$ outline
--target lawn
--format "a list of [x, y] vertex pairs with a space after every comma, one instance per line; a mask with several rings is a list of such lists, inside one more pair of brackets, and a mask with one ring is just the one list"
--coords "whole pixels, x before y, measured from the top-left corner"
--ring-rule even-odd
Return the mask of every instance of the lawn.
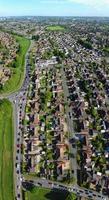
[[14, 138], [12, 120], [12, 116], [13, 112], [11, 103], [7, 100], [0, 100], [0, 200], [14, 200], [14, 196], [13, 181], [13, 138]]
[[68, 193], [70, 192], [63, 192], [65, 191], [60, 192], [59, 190], [55, 191], [57, 190], [54, 191], [49, 189], [39, 188], [35, 188], [31, 191], [29, 191], [25, 193], [25, 200], [37, 200], [35, 199], [42, 200], [76, 200], [76, 196], [73, 194]]
[[46, 30], [49, 31], [64, 31], [66, 29], [62, 26], [57, 25], [53, 25], [51, 26], [47, 26]]
[[103, 47], [103, 51], [107, 53], [109, 53], [109, 47], [105, 47], [104, 49]]
[[25, 58], [26, 53], [30, 45], [30, 40], [27, 39], [23, 37], [18, 36], [14, 36], [19, 44], [20, 46], [20, 50], [18, 54], [17, 58], [14, 65], [15, 65], [15, 67], [11, 67], [12, 74], [11, 78], [7, 81], [3, 88], [3, 89], [0, 90], [0, 94], [8, 94], [13, 92], [19, 89], [22, 83], [24, 75]]

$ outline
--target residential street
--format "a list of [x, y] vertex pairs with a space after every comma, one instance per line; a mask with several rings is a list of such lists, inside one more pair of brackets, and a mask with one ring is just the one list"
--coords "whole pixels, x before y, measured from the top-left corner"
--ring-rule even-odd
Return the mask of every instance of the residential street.
[[[63, 67], [61, 67], [62, 79], [64, 94], [65, 101], [67, 105], [66, 106], [66, 115], [67, 121], [69, 132], [69, 140], [75, 137], [75, 134], [73, 126], [72, 111], [72, 110], [68, 103], [68, 99], [69, 95], [68, 88], [66, 84], [66, 80], [65, 73], [63, 69]], [[70, 157], [72, 171], [73, 169], [74, 171], [73, 175], [75, 180], [75, 185], [77, 182], [77, 163], [76, 158], [77, 152], [76, 148], [73, 148], [71, 143], [69, 143], [70, 148], [70, 152], [73, 156]]]

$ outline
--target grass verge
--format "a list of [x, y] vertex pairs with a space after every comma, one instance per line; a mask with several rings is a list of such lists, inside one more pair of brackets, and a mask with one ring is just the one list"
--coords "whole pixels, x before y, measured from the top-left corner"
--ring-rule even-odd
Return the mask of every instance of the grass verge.
[[17, 91], [20, 87], [22, 83], [24, 76], [25, 59], [25, 56], [28, 49], [30, 45], [30, 40], [27, 39], [23, 37], [19, 36], [15, 36], [17, 35], [13, 36], [15, 37], [20, 46], [20, 50], [18, 54], [17, 58], [15, 62], [15, 67], [11, 67], [12, 75], [12, 76], [6, 83], [0, 91], [0, 94], [7, 94]]
[[61, 192], [58, 190], [53, 190], [37, 187], [36, 189], [36, 187], [31, 190], [32, 191], [25, 192], [25, 200], [34, 200], [38, 199], [39, 200], [76, 200], [76, 196], [73, 194], [68, 193], [70, 192], [62, 191]]
[[0, 200], [14, 200], [14, 195], [13, 178], [13, 144], [14, 136], [13, 125], [12, 118], [13, 120], [12, 114], [13, 116], [13, 111], [11, 103], [7, 100], [0, 100]]

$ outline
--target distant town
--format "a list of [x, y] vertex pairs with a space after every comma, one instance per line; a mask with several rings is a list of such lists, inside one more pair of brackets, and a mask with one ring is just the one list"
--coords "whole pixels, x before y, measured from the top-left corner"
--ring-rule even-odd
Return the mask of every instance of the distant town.
[[[13, 200], [32, 200], [39, 198], [38, 194], [42, 195], [41, 200], [53, 199], [62, 200], [109, 200], [109, 18], [82, 17], [2, 17], [0, 19], [0, 114], [1, 112], [0, 121], [0, 155], [1, 159], [0, 166], [0, 192], [0, 199], [4, 200], [4, 193], [6, 193], [6, 199]], [[7, 174], [3, 170], [5, 169]]]

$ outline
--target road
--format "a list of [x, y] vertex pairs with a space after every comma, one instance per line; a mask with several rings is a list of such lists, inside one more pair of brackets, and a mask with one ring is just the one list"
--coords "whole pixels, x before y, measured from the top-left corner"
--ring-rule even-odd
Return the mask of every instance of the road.
[[22, 121], [25, 111], [26, 102], [28, 89], [29, 83], [29, 79], [30, 67], [29, 63], [28, 52], [30, 51], [32, 44], [32, 40], [29, 48], [25, 56], [25, 67], [24, 76], [24, 80], [20, 89], [16, 92], [9, 95], [4, 95], [0, 96], [0, 99], [6, 98], [10, 101], [11, 101], [13, 105], [13, 109], [14, 127], [14, 154], [13, 158], [14, 162], [14, 176], [15, 194], [15, 199], [18, 200], [22, 200], [22, 176], [21, 171], [22, 155], [21, 151], [22, 141]]
[[[22, 158], [22, 154], [21, 150], [22, 144], [23, 143], [22, 140], [22, 120], [24, 116], [27, 96], [28, 89], [29, 83], [29, 68], [30, 66], [28, 64], [28, 53], [26, 55], [26, 60], [25, 64], [26, 68], [25, 78], [22, 86], [20, 90], [16, 93], [9, 96], [8, 99], [13, 103], [14, 111], [14, 125], [15, 129], [14, 146], [14, 176], [15, 186], [16, 200], [22, 200], [22, 177], [21, 170]], [[29, 49], [28, 51], [31, 49], [29, 47]]]
[[[69, 140], [73, 138], [74, 137], [75, 137], [74, 127], [73, 126], [72, 111], [71, 107], [68, 105], [66, 105], [66, 114], [68, 127], [69, 133]], [[72, 144], [69, 144], [70, 152], [72, 156], [70, 157], [71, 167], [74, 172], [73, 174], [75, 181], [75, 185], [77, 182], [77, 163], [76, 159], [77, 151], [76, 147], [74, 148], [73, 149]], [[64, 93], [65, 102], [69, 102], [68, 101], [67, 97], [69, 96], [68, 86], [67, 88], [66, 79], [65, 73], [62, 66], [61, 68], [62, 82]]]
[[98, 193], [91, 190], [86, 189], [82, 188], [80, 188], [80, 187], [76, 185], [77, 186], [72, 186], [70, 185], [68, 186], [64, 184], [62, 184], [58, 182], [54, 182], [44, 179], [39, 179], [29, 180], [25, 180], [23, 177], [23, 181], [22, 184], [24, 189], [27, 189], [28, 185], [28, 183], [35, 186], [42, 187], [54, 190], [58, 189], [57, 190], [65, 191], [63, 190], [75, 193], [78, 197], [80, 196], [88, 198], [95, 200], [106, 200], [108, 199], [104, 196]]

